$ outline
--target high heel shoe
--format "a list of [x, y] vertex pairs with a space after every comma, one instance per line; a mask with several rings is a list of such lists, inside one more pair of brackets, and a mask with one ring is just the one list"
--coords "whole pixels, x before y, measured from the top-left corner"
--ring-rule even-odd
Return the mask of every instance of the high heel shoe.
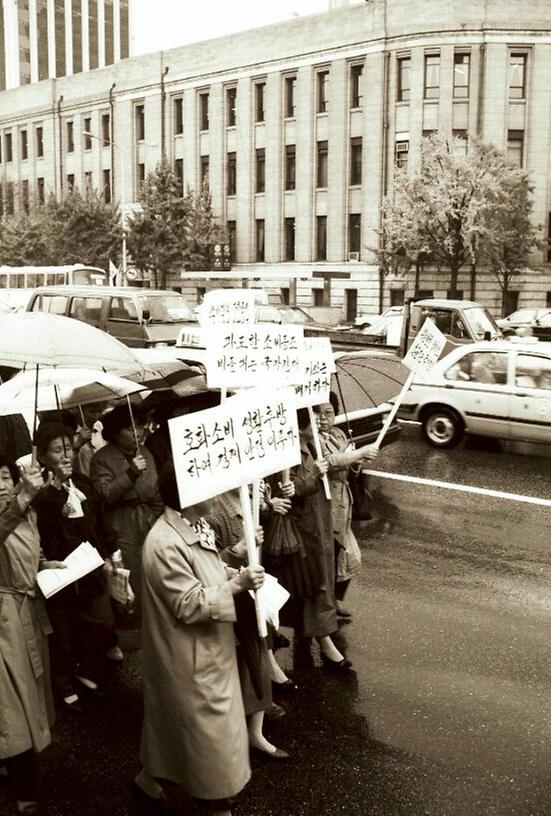
[[39, 816], [40, 812], [40, 804], [36, 801], [22, 801], [18, 800], [16, 804], [17, 812], [18, 814], [22, 814], [25, 816]]
[[181, 805], [171, 802], [163, 791], [159, 797], [152, 796], [146, 792], [143, 788], [134, 781], [131, 786], [131, 792], [133, 797], [138, 800], [145, 802], [162, 813], [168, 813], [181, 810]]
[[320, 654], [323, 664], [328, 668], [340, 671], [348, 671], [353, 668], [353, 664], [348, 658], [344, 657], [339, 661], [335, 661], [328, 657], [322, 652]]
[[268, 752], [262, 749], [251, 743], [250, 744], [250, 750], [257, 756], [261, 757], [265, 759], [272, 760], [281, 761], [290, 759], [290, 754], [284, 750], [280, 748], [276, 748], [274, 752]]
[[272, 688], [275, 693], [279, 692], [285, 694], [291, 693], [295, 693], [298, 689], [298, 685], [288, 678], [288, 679], [281, 683], [272, 680]]

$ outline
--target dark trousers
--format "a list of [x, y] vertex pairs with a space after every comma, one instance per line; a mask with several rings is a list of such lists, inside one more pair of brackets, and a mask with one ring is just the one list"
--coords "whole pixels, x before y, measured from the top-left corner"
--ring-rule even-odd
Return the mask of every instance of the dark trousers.
[[20, 801], [39, 801], [39, 783], [38, 764], [36, 755], [32, 749], [25, 752], [12, 757], [2, 759], [1, 761], [6, 767], [10, 784], [14, 792], [16, 799]]
[[350, 579], [342, 581], [337, 581], [337, 566], [338, 556], [340, 548], [340, 544], [336, 540], [334, 541], [335, 553], [335, 599], [338, 601], [343, 601], [348, 588], [350, 584]]
[[106, 592], [89, 599], [82, 599], [75, 595], [67, 599], [71, 603], [59, 601], [48, 606], [48, 611], [54, 632], [49, 638], [52, 680], [57, 694], [64, 697], [74, 693], [72, 675], [78, 665], [78, 674], [101, 684], [104, 679], [106, 651], [117, 643], [117, 639], [113, 629], [113, 616], [109, 598]]

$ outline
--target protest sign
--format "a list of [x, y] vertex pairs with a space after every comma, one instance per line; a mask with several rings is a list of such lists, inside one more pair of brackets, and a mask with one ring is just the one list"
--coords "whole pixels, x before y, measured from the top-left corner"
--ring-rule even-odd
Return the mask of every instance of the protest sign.
[[206, 293], [198, 312], [199, 321], [202, 327], [210, 327], [214, 325], [231, 324], [248, 324], [255, 323], [255, 290], [241, 289], [216, 289]]
[[259, 324], [247, 326], [241, 325], [212, 326], [206, 334], [206, 357], [207, 383], [210, 388], [249, 388], [264, 384], [276, 387], [300, 383], [303, 374], [301, 362], [303, 335], [303, 329], [299, 326], [282, 326], [275, 324]]
[[254, 389], [231, 397], [222, 405], [169, 420], [169, 430], [181, 506], [186, 507], [301, 462], [294, 392], [292, 387], [280, 390]]
[[329, 402], [329, 398], [331, 382], [331, 374], [335, 372], [336, 368], [330, 341], [326, 336], [319, 338], [305, 338], [303, 342], [302, 369], [301, 382], [295, 386], [297, 408], [312, 406]]
[[395, 417], [405, 395], [411, 386], [415, 373], [425, 378], [429, 376], [435, 364], [438, 360], [446, 343], [446, 339], [431, 319], [427, 318], [412, 344], [408, 352], [402, 361], [404, 365], [410, 369], [410, 373], [397, 397], [396, 397], [392, 408], [388, 415], [374, 444], [378, 448]]
[[408, 352], [403, 360], [403, 364], [416, 374], [424, 378], [430, 375], [435, 364], [438, 360], [446, 344], [446, 337], [437, 327], [431, 319], [427, 318], [414, 340]]

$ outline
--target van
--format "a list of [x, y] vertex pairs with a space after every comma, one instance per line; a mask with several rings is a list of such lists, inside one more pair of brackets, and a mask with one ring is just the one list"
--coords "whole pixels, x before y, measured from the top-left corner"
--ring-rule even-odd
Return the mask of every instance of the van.
[[51, 286], [34, 289], [26, 306], [27, 311], [41, 311], [65, 316], [85, 322], [110, 334], [129, 347], [148, 348], [175, 345], [178, 337], [183, 329], [197, 324], [197, 320], [186, 300], [180, 293], [169, 290], [144, 289], [133, 287], [85, 286]]

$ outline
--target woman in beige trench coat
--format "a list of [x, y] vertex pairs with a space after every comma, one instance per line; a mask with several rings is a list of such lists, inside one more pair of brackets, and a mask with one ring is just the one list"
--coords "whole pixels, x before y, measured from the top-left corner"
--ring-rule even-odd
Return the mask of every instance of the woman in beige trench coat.
[[51, 743], [50, 726], [53, 722], [53, 707], [50, 686], [47, 637], [51, 629], [36, 583], [37, 569], [60, 566], [58, 562], [46, 562], [42, 560], [35, 514], [28, 506], [44, 485], [39, 468], [31, 468], [23, 474], [20, 483], [17, 467], [0, 459], [0, 765], [5, 765], [17, 802], [17, 812], [29, 815], [39, 814], [38, 768], [35, 755]]
[[236, 618], [233, 595], [251, 588], [258, 588], [263, 582], [263, 568], [247, 568], [238, 573], [225, 566], [219, 558], [212, 531], [203, 519], [210, 509], [210, 501], [180, 511], [174, 472], [170, 469], [163, 472], [159, 483], [166, 509], [146, 538], [143, 553], [143, 655], [144, 717], [140, 757], [144, 768], [135, 780], [138, 788], [148, 796], [162, 799], [163, 793], [157, 779], [171, 780], [181, 785], [191, 796], [205, 804], [210, 803], [217, 814], [230, 814], [228, 799], [238, 794], [250, 778], [247, 731], [238, 675], [233, 624]]

